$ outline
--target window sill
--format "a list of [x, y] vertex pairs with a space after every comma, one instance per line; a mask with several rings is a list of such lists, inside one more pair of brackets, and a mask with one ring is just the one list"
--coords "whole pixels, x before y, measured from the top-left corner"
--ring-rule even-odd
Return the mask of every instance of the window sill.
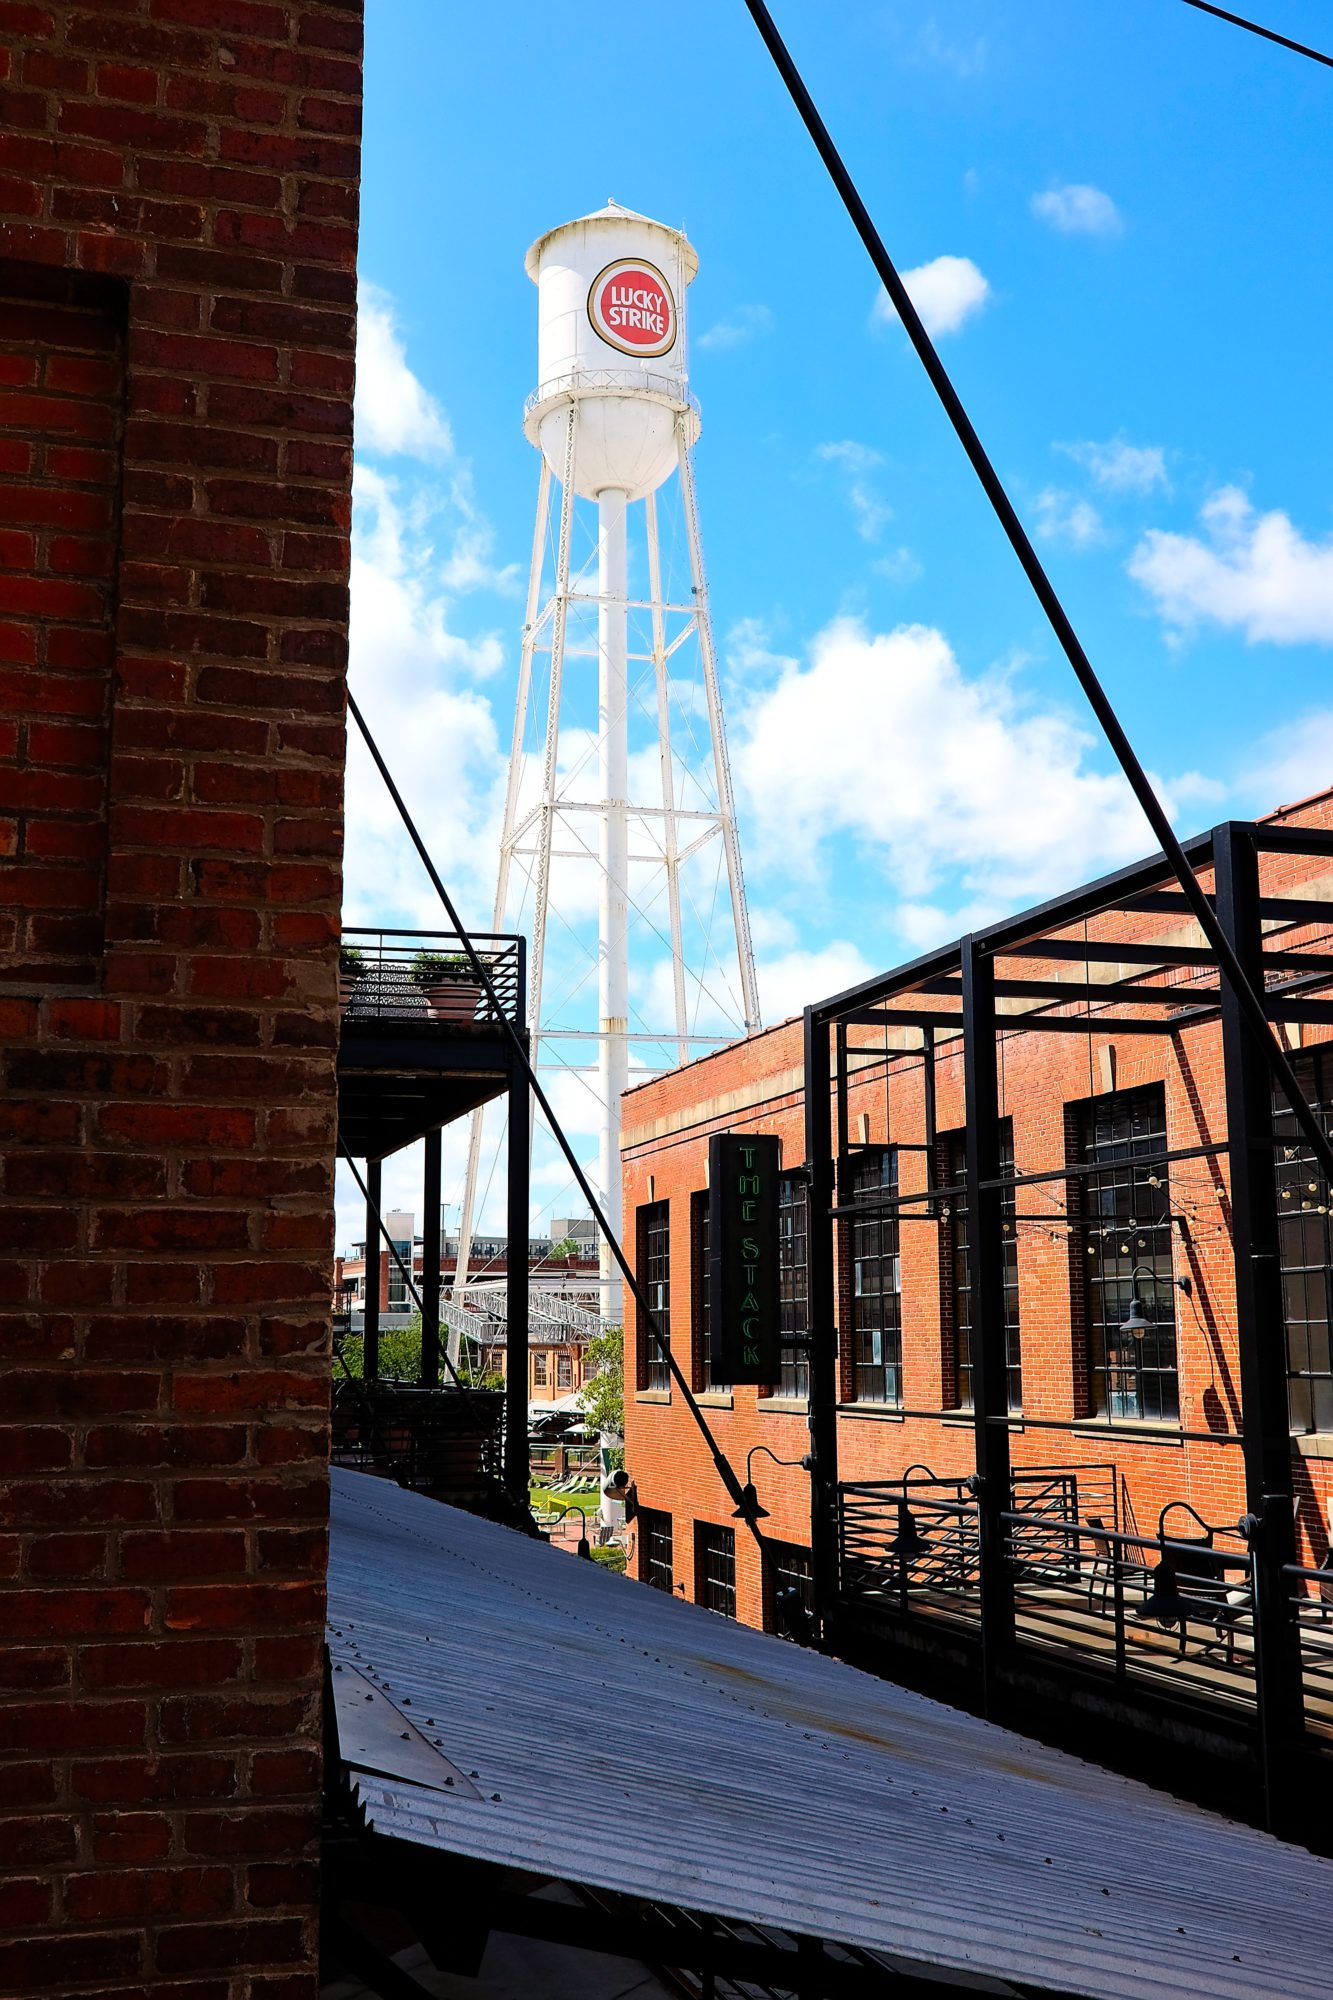
[[[940, 1413], [940, 1421], [946, 1427], [975, 1429], [975, 1416], [973, 1411], [953, 1407]], [[1011, 1433], [1021, 1433], [1025, 1428], [1023, 1414], [1020, 1410], [1011, 1409], [1007, 1413], [1007, 1425]]]
[[669, 1405], [672, 1399], [671, 1390], [652, 1389], [636, 1390], [634, 1401], [641, 1404], [648, 1404]]
[[838, 1403], [837, 1416], [900, 1423], [906, 1422], [905, 1413], [895, 1405], [851, 1401]]
[[699, 1390], [695, 1392], [696, 1400], [701, 1407], [724, 1409], [730, 1409], [734, 1407], [733, 1393], [729, 1390], [713, 1390]]
[[757, 1398], [757, 1411], [765, 1413], [803, 1415], [808, 1414], [809, 1405], [807, 1399], [777, 1396]]
[[1291, 1442], [1295, 1451], [1302, 1457], [1320, 1459], [1333, 1459], [1333, 1433], [1316, 1433], [1293, 1434]]
[[1129, 1419], [1109, 1420], [1105, 1416], [1072, 1420], [1069, 1427], [1071, 1432], [1089, 1436], [1101, 1435], [1184, 1449], [1185, 1430], [1181, 1425], [1145, 1419]]

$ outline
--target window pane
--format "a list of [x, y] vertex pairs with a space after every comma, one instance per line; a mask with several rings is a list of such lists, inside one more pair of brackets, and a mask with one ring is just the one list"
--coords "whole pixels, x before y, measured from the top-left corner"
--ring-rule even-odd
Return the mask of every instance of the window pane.
[[733, 1619], [736, 1615], [735, 1582], [735, 1534], [733, 1529], [696, 1522], [696, 1602]]
[[[946, 1193], [942, 1247], [945, 1275], [945, 1311], [951, 1325], [954, 1368], [953, 1407], [972, 1408], [971, 1292], [969, 1262], [970, 1238], [966, 1197], [966, 1132], [959, 1130], [942, 1136], [943, 1182]], [[1004, 1188], [1001, 1198], [1008, 1408], [1020, 1410], [1022, 1402], [1020, 1324], [1015, 1188]], [[1000, 1172], [1007, 1176], [1014, 1172], [1013, 1121], [1007, 1118], [1000, 1120]]]
[[780, 1180], [779, 1219], [780, 1307], [782, 1336], [779, 1393], [784, 1396], [805, 1399], [809, 1392], [808, 1347], [808, 1188], [803, 1177], [786, 1173]]
[[[1284, 1099], [1274, 1098], [1274, 1123], [1279, 1216], [1279, 1237], [1288, 1361], [1289, 1421], [1294, 1432], [1333, 1430], [1333, 1368], [1330, 1361], [1330, 1268], [1333, 1263], [1328, 1190]], [[1330, 1093], [1333, 1088], [1333, 1052], [1323, 1047], [1293, 1056], [1293, 1066], [1304, 1094], [1326, 1132], [1330, 1129]]]
[[[669, 1203], [662, 1201], [640, 1206], [637, 1215], [637, 1274], [646, 1293], [663, 1338], [670, 1344], [669, 1217]], [[669, 1364], [652, 1332], [647, 1315], [639, 1311], [639, 1332], [644, 1358], [643, 1377], [649, 1389], [669, 1389], [671, 1378]]]
[[1079, 1108], [1077, 1165], [1093, 1167], [1094, 1172], [1079, 1177], [1086, 1220], [1082, 1234], [1086, 1268], [1091, 1402], [1094, 1413], [1122, 1420], [1176, 1421], [1179, 1413], [1175, 1305], [1168, 1171], [1161, 1157], [1167, 1149], [1164, 1088], [1153, 1085], [1140, 1090], [1110, 1094]]
[[876, 1203], [892, 1204], [897, 1194], [898, 1168], [896, 1148], [872, 1148], [855, 1155], [851, 1171], [851, 1202], [867, 1211], [853, 1220], [851, 1231], [853, 1294], [852, 1333], [853, 1389], [855, 1400], [894, 1403], [901, 1401], [901, 1317], [898, 1218], [894, 1207], [877, 1208]]

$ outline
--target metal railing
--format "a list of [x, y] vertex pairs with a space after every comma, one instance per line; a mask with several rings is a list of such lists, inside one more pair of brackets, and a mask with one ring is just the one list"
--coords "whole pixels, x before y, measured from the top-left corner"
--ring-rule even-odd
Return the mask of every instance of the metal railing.
[[1325, 1736], [1333, 1735], [1333, 1556], [1326, 1556], [1322, 1566], [1292, 1565], [1283, 1572], [1298, 1631], [1306, 1723]]
[[[1252, 1711], [1256, 1702], [1253, 1564], [1238, 1528], [1209, 1526], [1181, 1501], [1164, 1509], [1155, 1537], [1121, 1528], [1116, 1469], [1107, 1463], [1014, 1469], [1010, 1505], [1001, 1515], [1003, 1554], [1013, 1582], [1016, 1638], [1021, 1645], [1127, 1682], [1198, 1695]], [[965, 1479], [941, 1477], [915, 1466], [897, 1481], [844, 1484], [840, 1489], [841, 1588], [845, 1603], [879, 1604], [890, 1617], [979, 1625], [983, 1558], [977, 1504]], [[1333, 1573], [1332, 1569], [1288, 1571], [1297, 1598], [1308, 1700], [1333, 1729]]]
[[853, 1599], [891, 1601], [902, 1612], [920, 1613], [949, 1621], [975, 1623], [979, 1616], [980, 1543], [977, 1505], [963, 1479], [939, 1478], [923, 1471], [923, 1477], [907, 1475], [899, 1481], [846, 1484], [839, 1488], [839, 1523], [843, 1593]]
[[495, 1499], [501, 1492], [504, 1467], [504, 1398], [503, 1393], [418, 1387], [383, 1381], [366, 1384], [359, 1378], [343, 1378], [332, 1385], [331, 1463], [391, 1478], [400, 1485], [466, 1506]]
[[342, 934], [340, 998], [344, 1023], [352, 1027], [391, 1023], [396, 1027], [499, 1025], [502, 1018], [521, 1028], [522, 940], [517, 937], [475, 933], [472, 940], [495, 988], [499, 1013], [477, 980], [459, 937], [449, 933], [346, 927]]
[[[1006, 1556], [1014, 1568], [1016, 1634], [1020, 1642], [1046, 1652], [1054, 1651], [1122, 1681], [1146, 1682], [1252, 1708], [1255, 1702], [1253, 1579], [1251, 1552], [1234, 1531], [1206, 1528], [1196, 1537], [1149, 1536], [1014, 1510], [1003, 1514]], [[1218, 1534], [1234, 1537], [1228, 1546], [1216, 1541]]]

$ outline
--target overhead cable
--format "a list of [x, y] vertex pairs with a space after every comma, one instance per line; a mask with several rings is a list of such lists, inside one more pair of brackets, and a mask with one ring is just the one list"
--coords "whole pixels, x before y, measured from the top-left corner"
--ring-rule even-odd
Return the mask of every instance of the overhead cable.
[[670, 1342], [598, 1200], [536, 1074], [525, 1037], [512, 1022], [490, 976], [490, 972], [468, 933], [357, 703], [349, 689], [348, 707], [450, 922], [529, 1083], [537, 1103], [616, 1262], [645, 1325], [703, 1437], [717, 1471], [736, 1508], [736, 1517], [745, 1521], [765, 1561], [772, 1562], [770, 1549], [758, 1526], [748, 1496], [716, 1440], [671, 1347]]
[[797, 67], [762, 0], [744, 1], [984, 490], [1200, 928], [1216, 956], [1220, 973], [1227, 981], [1319, 1166], [1333, 1184], [1333, 1146], [1305, 1097], [1288, 1057], [1273, 1035], [1262, 1000], [1250, 984], [1234, 948], [1194, 872], [1165, 811], [987, 453]]
[[1251, 32], [1255, 35], [1328, 67], [1333, 68], [1333, 57], [1314, 48], [1296, 41], [1249, 19], [1212, 3], [1212, 0], [1184, 0], [1185, 5]]

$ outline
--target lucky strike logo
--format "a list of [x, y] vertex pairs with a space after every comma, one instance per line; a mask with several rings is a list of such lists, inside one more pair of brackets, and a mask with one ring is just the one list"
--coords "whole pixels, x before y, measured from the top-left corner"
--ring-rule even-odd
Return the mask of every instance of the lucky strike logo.
[[594, 281], [588, 296], [588, 312], [593, 327], [601, 338], [624, 353], [647, 357], [665, 354], [676, 338], [676, 315], [671, 291], [663, 275], [651, 265], [639, 260], [621, 260], [606, 267]]

